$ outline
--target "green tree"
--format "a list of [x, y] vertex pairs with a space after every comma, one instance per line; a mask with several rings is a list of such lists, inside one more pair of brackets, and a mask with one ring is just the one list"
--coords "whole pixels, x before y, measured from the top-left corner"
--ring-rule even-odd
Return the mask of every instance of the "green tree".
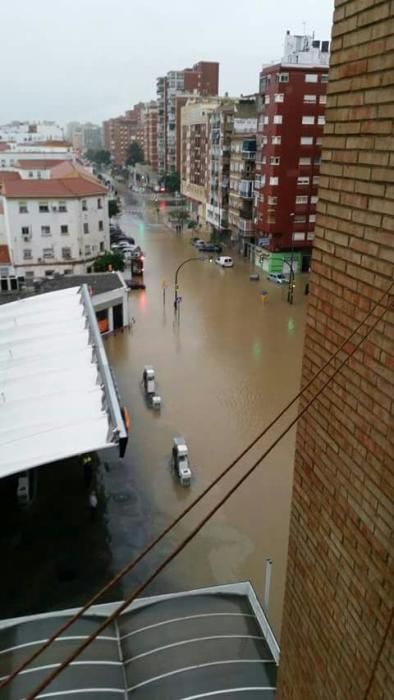
[[175, 172], [164, 177], [164, 180], [163, 180], [165, 188], [170, 192], [179, 192], [180, 190], [180, 178], [179, 173]]
[[94, 272], [104, 272], [109, 271], [112, 266], [112, 270], [116, 270], [123, 271], [125, 266], [123, 257], [121, 253], [107, 251], [103, 254], [94, 261]]
[[142, 148], [138, 142], [134, 141], [128, 147], [127, 152], [126, 165], [134, 166], [138, 163], [144, 163], [144, 152]]
[[96, 163], [98, 165], [108, 165], [111, 161], [111, 157], [110, 152], [103, 149], [97, 150], [89, 149], [86, 154], [87, 158], [92, 162]]
[[108, 201], [108, 212], [109, 218], [116, 216], [120, 213], [120, 208], [117, 200], [116, 199], [112, 199]]
[[169, 215], [169, 219], [175, 222], [180, 223], [184, 223], [189, 218], [189, 214], [185, 208], [176, 208], [171, 211]]

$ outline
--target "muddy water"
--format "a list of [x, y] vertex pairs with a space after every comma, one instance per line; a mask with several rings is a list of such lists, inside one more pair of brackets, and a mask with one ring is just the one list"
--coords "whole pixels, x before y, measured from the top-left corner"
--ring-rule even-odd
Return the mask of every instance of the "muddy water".
[[[197, 261], [186, 264], [179, 274], [179, 293], [182, 297], [179, 318], [173, 318], [174, 271], [184, 259], [199, 255], [190, 244], [191, 232], [177, 234], [158, 222], [156, 215], [146, 204], [126, 200], [121, 224], [146, 252], [145, 290], [130, 294], [130, 314], [135, 320], [132, 331], [107, 339], [106, 347], [117, 376], [123, 398], [132, 416], [132, 433], [122, 477], [147, 497], [149, 526], [141, 523], [141, 528], [155, 534], [219, 473], [256, 435], [299, 389], [305, 315], [304, 280], [297, 283], [294, 306], [287, 304], [285, 290], [263, 279], [259, 282], [249, 282], [250, 264], [236, 256], [234, 269], [222, 269], [213, 263]], [[210, 522], [156, 583], [155, 589], [164, 591], [250, 579], [259, 597], [263, 597], [266, 558], [273, 560], [271, 595], [268, 616], [275, 632], [279, 637], [283, 598], [294, 450], [293, 430], [273, 451], [253, 475]], [[171, 438], [183, 435], [188, 443], [193, 471], [193, 482], [190, 489], [181, 488], [174, 479], [170, 466]], [[155, 414], [145, 405], [140, 380], [144, 364], [154, 365], [162, 404], [161, 414]], [[177, 542], [235, 479], [232, 475], [176, 532], [169, 544]], [[241, 462], [235, 473], [239, 476], [263, 451], [287, 422], [283, 422]], [[124, 562], [128, 551], [123, 551], [121, 556], [114, 556], [116, 567]], [[263, 288], [269, 290], [269, 300], [263, 304], [260, 293]], [[133, 519], [133, 528], [139, 528], [138, 518]], [[136, 214], [139, 205], [144, 219]]]

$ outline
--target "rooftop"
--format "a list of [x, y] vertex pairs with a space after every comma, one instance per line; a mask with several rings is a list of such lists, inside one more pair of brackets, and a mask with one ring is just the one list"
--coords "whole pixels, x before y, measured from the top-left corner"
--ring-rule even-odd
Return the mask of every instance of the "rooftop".
[[[136, 700], [151, 700], [155, 698], [185, 700], [217, 696], [224, 700], [238, 700], [241, 696], [253, 700], [274, 700], [279, 650], [250, 583], [241, 583], [137, 600], [87, 648], [82, 658], [67, 668], [43, 692], [63, 700], [71, 696], [88, 700], [112, 698], [116, 694]], [[74, 624], [61, 638], [39, 657], [10, 684], [7, 697], [11, 700], [27, 696], [48, 673], [85, 639], [117, 605], [110, 604], [95, 607]], [[0, 639], [1, 676], [8, 675], [16, 665], [29, 655], [71, 615], [72, 610], [1, 622]]]
[[17, 163], [17, 167], [21, 169], [31, 170], [36, 169], [50, 169], [59, 164], [65, 162], [61, 159], [19, 159]]
[[127, 438], [116, 394], [92, 305], [87, 288], [74, 287], [68, 289], [25, 298], [0, 306], [0, 478], [68, 457], [111, 447], [119, 443], [119, 438]]
[[8, 179], [4, 182], [3, 189], [3, 194], [8, 198], [44, 198], [48, 199], [53, 198], [79, 198], [87, 196], [103, 195], [107, 195], [107, 189], [92, 177], [79, 175], [75, 177], [67, 177], [59, 179], [32, 180], [24, 179], [15, 180], [13, 179]]

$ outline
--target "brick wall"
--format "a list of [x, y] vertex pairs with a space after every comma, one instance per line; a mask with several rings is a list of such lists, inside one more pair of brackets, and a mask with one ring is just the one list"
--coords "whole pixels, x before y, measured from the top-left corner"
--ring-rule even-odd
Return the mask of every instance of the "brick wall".
[[[277, 696], [279, 700], [362, 700], [373, 674], [369, 700], [394, 698], [394, 634], [392, 625], [373, 675], [375, 661], [386, 632], [394, 597], [393, 537], [394, 529], [394, 451], [393, 447], [394, 357], [394, 313], [388, 311], [373, 333], [298, 425], [286, 592], [281, 643], [282, 649]], [[336, 0], [324, 140], [303, 368], [304, 384], [337, 348], [393, 281], [394, 263], [394, 1], [371, 0]]]

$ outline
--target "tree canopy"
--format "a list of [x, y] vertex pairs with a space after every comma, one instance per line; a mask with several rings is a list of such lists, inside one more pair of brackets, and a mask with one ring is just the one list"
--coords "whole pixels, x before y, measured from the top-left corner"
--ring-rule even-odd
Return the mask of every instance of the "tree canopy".
[[164, 177], [164, 180], [163, 180], [165, 188], [170, 192], [179, 192], [180, 190], [180, 178], [179, 173], [175, 172]]
[[138, 142], [135, 141], [128, 145], [126, 163], [128, 165], [134, 166], [138, 163], [144, 163], [144, 152], [142, 148]]
[[103, 149], [97, 150], [89, 149], [86, 154], [86, 156], [90, 161], [95, 163], [99, 165], [102, 164], [109, 164], [111, 161], [111, 157], [110, 152]]
[[109, 218], [116, 216], [120, 213], [120, 208], [118, 203], [116, 199], [112, 199], [108, 201], [108, 212]]
[[107, 251], [103, 254], [94, 261], [94, 272], [106, 272], [112, 270], [124, 271], [124, 261], [123, 257], [121, 253]]

